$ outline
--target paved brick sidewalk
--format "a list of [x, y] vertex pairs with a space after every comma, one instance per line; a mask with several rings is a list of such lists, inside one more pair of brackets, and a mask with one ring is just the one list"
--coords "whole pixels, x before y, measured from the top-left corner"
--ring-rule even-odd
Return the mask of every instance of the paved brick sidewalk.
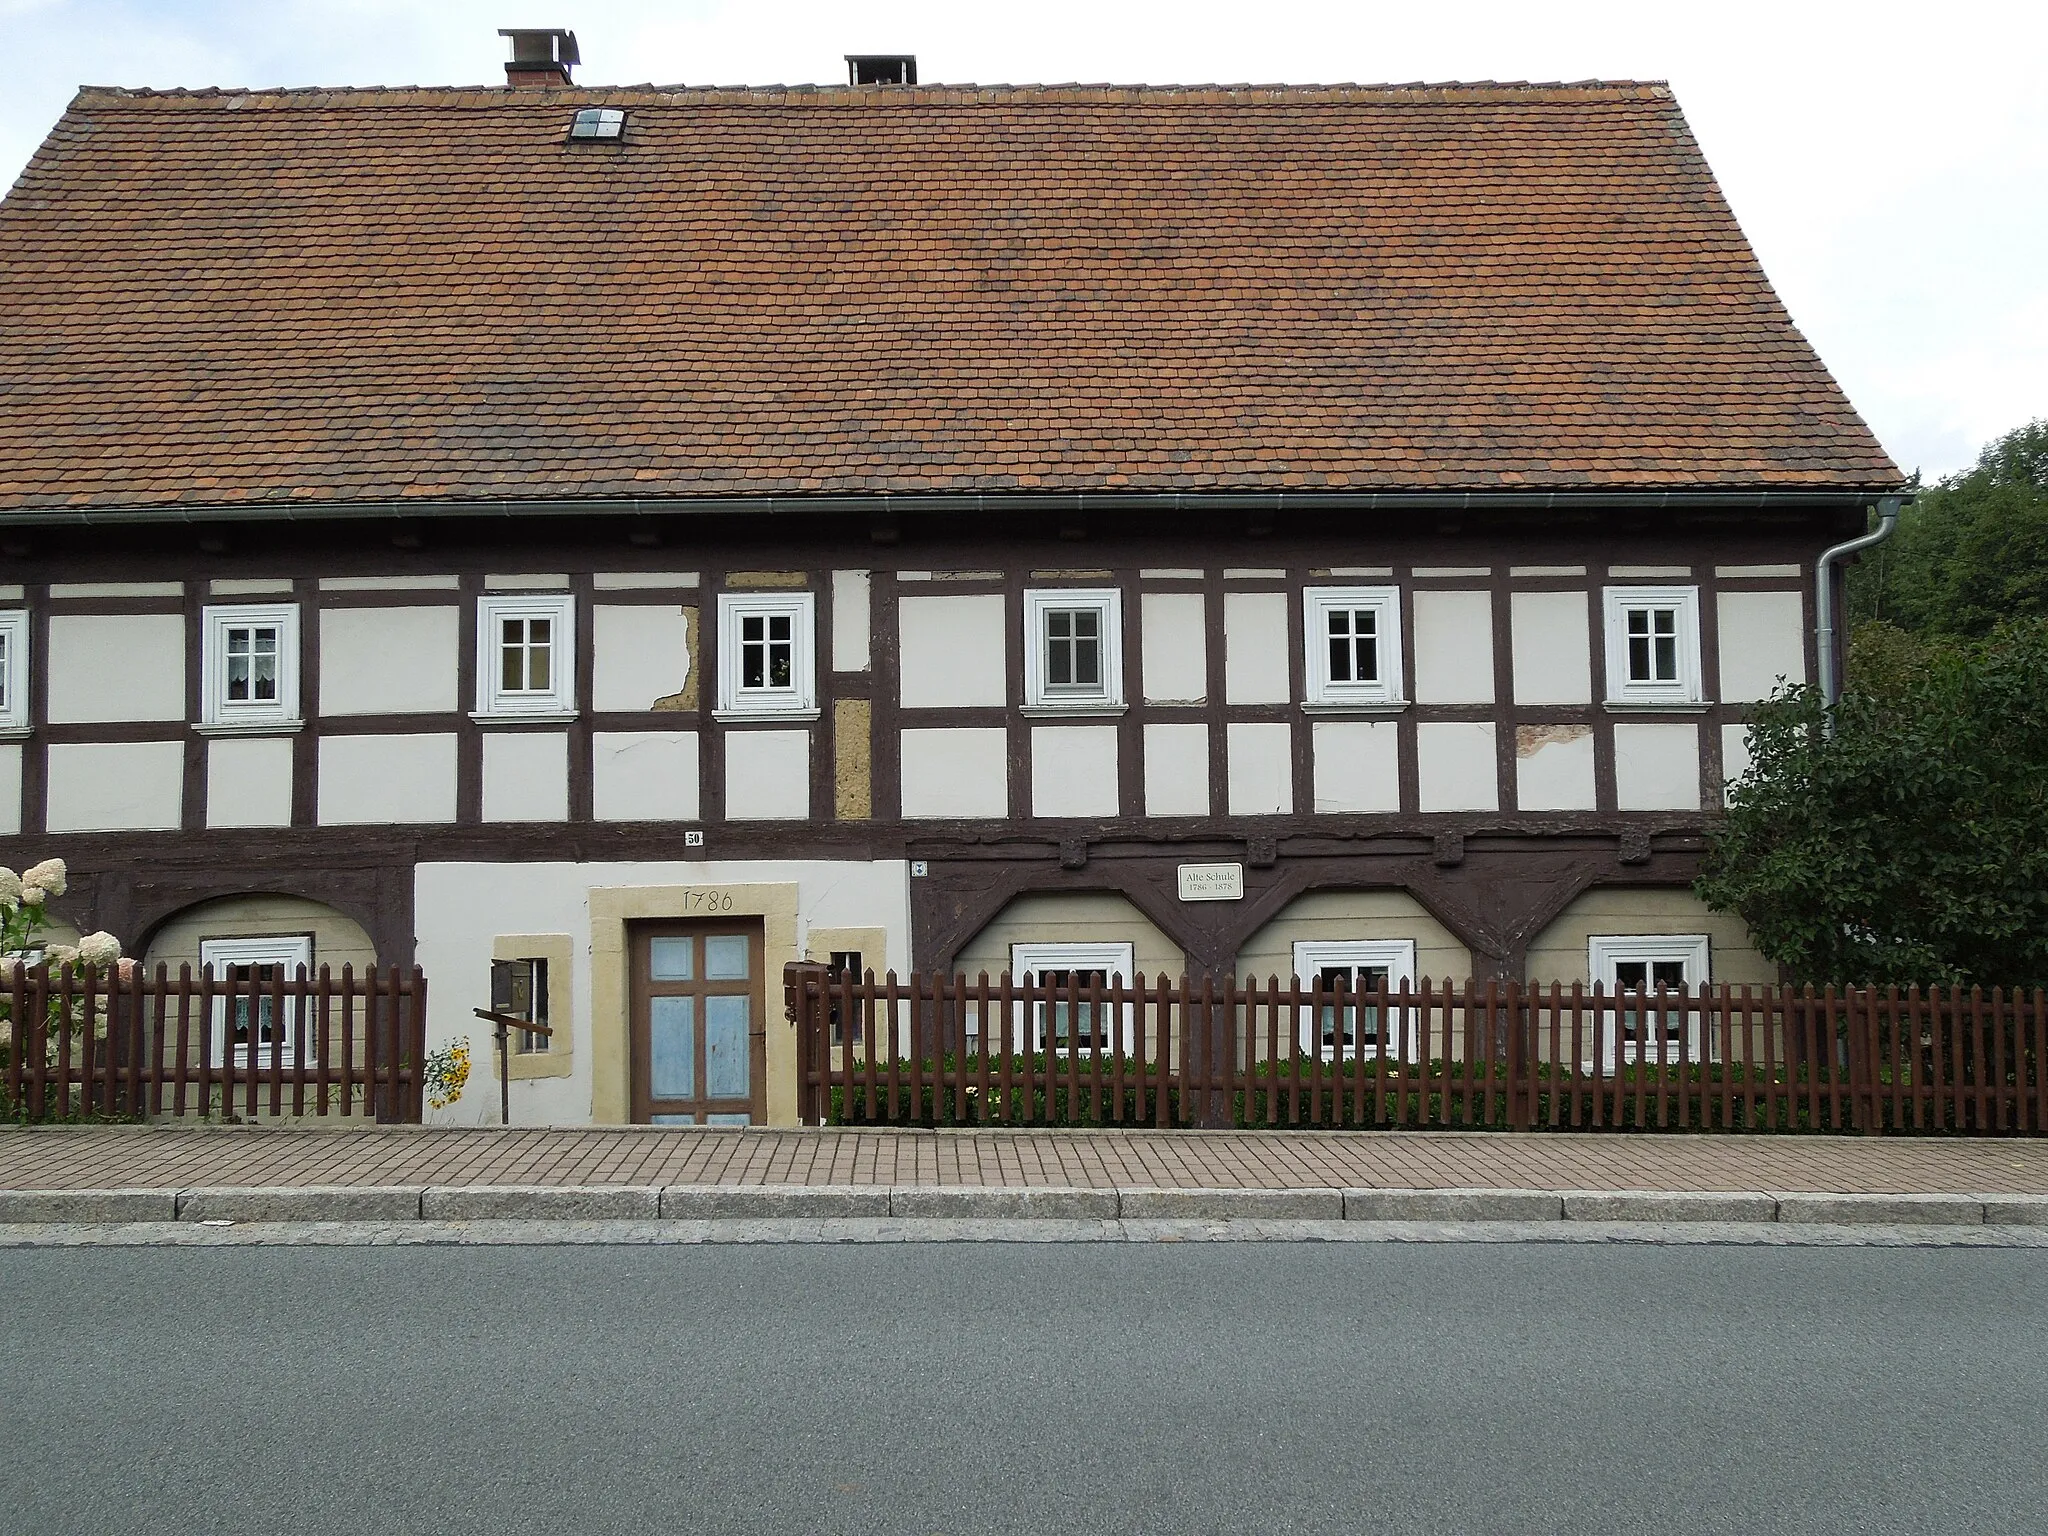
[[0, 1130], [0, 1189], [332, 1185], [807, 1185], [1242, 1188], [1506, 1188], [1604, 1190], [1763, 1190], [1838, 1193], [2048, 1193], [2048, 1141], [1462, 1133], [925, 1132], [868, 1130], [478, 1129], [405, 1128], [335, 1131], [258, 1127], [115, 1127]]

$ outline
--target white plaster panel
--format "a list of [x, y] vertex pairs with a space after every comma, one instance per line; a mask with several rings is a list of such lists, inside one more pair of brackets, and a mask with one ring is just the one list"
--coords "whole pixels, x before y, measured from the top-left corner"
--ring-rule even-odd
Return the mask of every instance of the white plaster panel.
[[803, 730], [727, 731], [724, 741], [725, 761], [725, 815], [728, 820], [801, 820], [808, 817], [810, 806], [810, 732]]
[[695, 821], [700, 815], [699, 739], [697, 733], [681, 731], [599, 732], [593, 734], [593, 815], [598, 821]]
[[18, 744], [0, 744], [0, 836], [19, 834], [22, 822], [23, 766], [23, 748]]
[[1232, 704], [1286, 703], [1292, 699], [1289, 660], [1291, 645], [1285, 592], [1229, 592], [1224, 597], [1226, 700]]
[[1720, 697], [1723, 702], [1751, 702], [1769, 698], [1781, 680], [1794, 684], [1805, 682], [1805, 611], [1803, 594], [1797, 591], [1723, 591], [1718, 598]]
[[1008, 815], [1007, 732], [1000, 727], [907, 729], [901, 732], [900, 772], [902, 815], [906, 818], [1000, 818]]
[[999, 707], [1005, 703], [1005, 598], [998, 594], [901, 598], [899, 606], [901, 704], [906, 708]]
[[865, 570], [841, 570], [832, 572], [832, 668], [839, 672], [865, 672], [870, 668], [871, 595], [870, 573]]
[[1033, 727], [1031, 734], [1032, 756], [1032, 815], [1040, 817], [1113, 817], [1119, 814], [1118, 775], [1118, 728], [1112, 725]]
[[1316, 721], [1311, 728], [1314, 763], [1314, 810], [1319, 813], [1342, 812], [1399, 812], [1400, 804], [1398, 726], [1392, 721]]
[[568, 737], [566, 733], [494, 730], [484, 734], [482, 758], [482, 820], [489, 822], [551, 822], [568, 820]]
[[1208, 815], [1210, 810], [1209, 728], [1203, 723], [1153, 723], [1143, 727], [1145, 814], [1152, 816]]
[[1226, 727], [1227, 790], [1230, 815], [1287, 814], [1293, 810], [1292, 783], [1291, 726], [1285, 723], [1230, 722]]
[[1748, 738], [1748, 726], [1741, 724], [1724, 724], [1722, 728], [1722, 767], [1724, 782], [1724, 804], [1733, 785], [1748, 769], [1752, 761]]
[[1474, 704], [1495, 701], [1491, 593], [1484, 591], [1452, 591], [1420, 590], [1412, 594], [1415, 657], [1416, 701], [1427, 704]]
[[184, 720], [188, 714], [185, 690], [185, 618], [178, 614], [83, 615], [61, 614], [49, 619], [48, 718], [53, 723]]
[[1496, 810], [1498, 806], [1498, 779], [1494, 725], [1490, 722], [1438, 722], [1420, 722], [1417, 727], [1417, 756], [1420, 810], [1426, 811]]
[[1590, 596], [1584, 592], [1563, 591], [1521, 592], [1511, 594], [1511, 629], [1514, 702], [1549, 706], [1591, 703]]
[[1594, 739], [1590, 729], [1581, 727], [1576, 734], [1542, 730], [1517, 733], [1517, 806], [1524, 811], [1590, 810], [1596, 808]]
[[593, 661], [592, 708], [597, 711], [639, 712], [651, 709], [657, 701], [685, 691], [690, 667], [687, 620], [683, 604], [597, 605], [593, 612]]
[[207, 743], [207, 827], [214, 828], [287, 827], [292, 820], [295, 743], [291, 737], [220, 737]]
[[1624, 810], [1698, 809], [1701, 773], [1698, 727], [1687, 723], [1617, 723], [1614, 728], [1617, 808]]
[[1207, 701], [1207, 640], [1205, 630], [1205, 597], [1199, 593], [1147, 593], [1141, 597], [1141, 658], [1143, 691], [1148, 703], [1197, 703]]
[[323, 609], [320, 615], [320, 710], [323, 715], [342, 715], [452, 712], [458, 708], [458, 658], [459, 610], [454, 607], [361, 607]]
[[317, 818], [321, 825], [448, 823], [456, 818], [456, 736], [452, 733], [323, 736], [319, 744]]
[[53, 833], [70, 832], [176, 829], [181, 825], [185, 745], [181, 740], [125, 743], [53, 743], [48, 747], [47, 830]]

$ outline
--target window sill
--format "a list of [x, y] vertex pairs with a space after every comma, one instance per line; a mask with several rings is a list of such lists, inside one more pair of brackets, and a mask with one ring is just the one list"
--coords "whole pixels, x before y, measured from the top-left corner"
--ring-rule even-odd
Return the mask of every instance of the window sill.
[[32, 727], [26, 725], [18, 726], [0, 726], [0, 742], [16, 742], [26, 740], [32, 735]]
[[[509, 1058], [509, 1081], [525, 1081], [566, 1078], [573, 1075], [573, 1058], [570, 1052], [555, 1052], [515, 1053]], [[495, 1066], [497, 1053], [494, 1043], [491, 1054]]]
[[1104, 718], [1121, 716], [1128, 712], [1129, 705], [1121, 701], [1105, 700], [1031, 703], [1020, 706], [1020, 713], [1027, 716], [1043, 718]]
[[573, 723], [578, 717], [578, 710], [561, 710], [499, 711], [494, 712], [472, 711], [467, 718], [482, 726], [555, 725]]
[[200, 722], [191, 727], [198, 734], [208, 737], [260, 736], [292, 735], [303, 729], [305, 723], [304, 719], [276, 719], [272, 720], [227, 721]]
[[711, 712], [711, 719], [722, 724], [811, 722], [821, 718], [821, 711], [816, 705], [800, 708], [762, 709], [716, 709]]
[[1662, 701], [1609, 699], [1603, 704], [1607, 712], [1617, 714], [1703, 714], [1713, 707], [1712, 702], [1697, 699]]
[[1300, 706], [1304, 714], [1312, 716], [1339, 716], [1392, 717], [1404, 712], [1411, 707], [1412, 700], [1388, 700], [1377, 702], [1364, 702], [1305, 701]]

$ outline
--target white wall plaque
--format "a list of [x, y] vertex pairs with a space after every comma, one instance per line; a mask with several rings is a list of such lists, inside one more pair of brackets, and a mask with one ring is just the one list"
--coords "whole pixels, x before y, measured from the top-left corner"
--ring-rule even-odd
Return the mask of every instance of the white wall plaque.
[[1178, 866], [1178, 894], [1181, 901], [1241, 900], [1244, 894], [1243, 865], [1236, 863], [1184, 864]]

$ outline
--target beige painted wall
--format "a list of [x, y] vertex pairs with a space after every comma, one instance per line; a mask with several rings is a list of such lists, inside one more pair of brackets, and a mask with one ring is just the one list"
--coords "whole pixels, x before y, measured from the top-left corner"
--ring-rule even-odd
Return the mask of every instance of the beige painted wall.
[[1392, 721], [1346, 721], [1324, 720], [1312, 724], [1314, 809], [1318, 813], [1359, 812], [1397, 812], [1400, 808], [1398, 725]]
[[48, 748], [46, 827], [52, 833], [68, 832], [176, 829], [181, 823], [185, 743], [174, 740], [145, 742], [53, 743]]
[[1292, 791], [1291, 726], [1284, 722], [1227, 722], [1226, 727], [1226, 783], [1230, 815], [1286, 814], [1293, 810]]
[[1416, 729], [1420, 809], [1424, 811], [1496, 810], [1498, 802], [1498, 777], [1495, 750], [1495, 728], [1493, 722], [1437, 721], [1419, 723]]
[[1294, 647], [1287, 620], [1287, 595], [1282, 592], [1229, 592], [1224, 595], [1225, 665], [1225, 700], [1232, 704], [1288, 703], [1291, 699], [1290, 657]]
[[47, 669], [47, 714], [52, 723], [147, 721], [181, 721], [186, 717], [185, 676], [185, 618], [175, 614], [59, 614], [50, 618]]
[[1008, 814], [1007, 759], [1007, 733], [1000, 727], [907, 729], [900, 732], [900, 789], [902, 814], [905, 818], [1000, 817]]
[[1001, 707], [1006, 699], [1006, 635], [1005, 598], [999, 594], [903, 597], [899, 603], [900, 648], [899, 652], [900, 698], [904, 708]]
[[569, 739], [566, 733], [496, 730], [485, 733], [482, 745], [482, 818], [491, 822], [565, 821], [568, 816], [568, 788]]
[[1439, 704], [1477, 704], [1495, 701], [1491, 594], [1484, 591], [1419, 590], [1412, 595], [1415, 689], [1416, 702]]
[[376, 962], [375, 950], [365, 930], [352, 919], [319, 902], [292, 895], [261, 893], [220, 898], [189, 907], [166, 922], [151, 940], [144, 958], [149, 967], [163, 962], [174, 977], [181, 964], [189, 964], [197, 974], [200, 964], [200, 941], [207, 939], [313, 934], [312, 964], [315, 971], [326, 964], [337, 976], [344, 964], [354, 965], [358, 974]]
[[1118, 775], [1118, 729], [1113, 725], [1034, 726], [1030, 732], [1032, 769], [1032, 814], [1036, 817], [1115, 817], [1119, 812]]
[[1141, 653], [1142, 687], [1149, 703], [1198, 703], [1207, 699], [1207, 655], [1204, 594], [1145, 592], [1141, 600]]
[[1795, 684], [1805, 682], [1805, 609], [1802, 591], [1722, 592], [1718, 598], [1720, 696], [1723, 702], [1749, 702], [1768, 698], [1781, 681]]
[[1521, 704], [1556, 705], [1582, 705], [1591, 702], [1590, 637], [1590, 605], [1585, 591], [1514, 592], [1510, 599], [1514, 701]]
[[21, 825], [23, 784], [23, 748], [18, 744], [0, 744], [0, 835], [14, 835], [19, 833]]
[[1105, 892], [1066, 892], [1025, 895], [1013, 900], [961, 950], [953, 968], [972, 980], [985, 970], [993, 980], [1010, 968], [1012, 943], [1094, 942], [1132, 944], [1134, 969], [1149, 979], [1163, 973], [1176, 979], [1186, 968], [1185, 954], [1124, 896]]
[[291, 825], [295, 744], [290, 736], [262, 737], [221, 737], [209, 741], [206, 748], [206, 821], [210, 828], [282, 827]]
[[1709, 938], [1709, 979], [1711, 983], [1777, 984], [1777, 968], [1757, 952], [1745, 926], [1734, 915], [1713, 913], [1684, 889], [1603, 887], [1583, 893], [1540, 933], [1530, 947], [1527, 974], [1531, 982], [1589, 982], [1588, 941], [1593, 935], [1706, 934]]
[[697, 732], [597, 732], [593, 734], [593, 780], [594, 818], [599, 821], [692, 821], [698, 818], [700, 805], [699, 741]]
[[1621, 810], [1698, 809], [1700, 802], [1700, 733], [1697, 726], [1685, 723], [1617, 722], [1614, 731], [1617, 805]]
[[653, 709], [660, 700], [685, 693], [692, 669], [689, 611], [682, 604], [598, 605], [593, 610], [593, 668], [592, 709], [602, 712], [633, 712]]
[[1142, 729], [1145, 812], [1149, 816], [1174, 815], [1208, 815], [1210, 808], [1210, 784], [1209, 727], [1202, 723], [1147, 723]]
[[329, 608], [320, 613], [320, 710], [323, 715], [453, 712], [458, 706], [458, 642], [460, 610], [453, 606]]
[[317, 814], [320, 825], [450, 823], [456, 816], [457, 737], [452, 733], [322, 736], [318, 748]]
[[1249, 938], [1236, 959], [1240, 977], [1279, 977], [1284, 983], [1293, 970], [1292, 946], [1296, 941], [1409, 940], [1416, 944], [1416, 979], [1465, 979], [1472, 974], [1470, 951], [1406, 891], [1384, 890], [1315, 891], [1298, 898]]

